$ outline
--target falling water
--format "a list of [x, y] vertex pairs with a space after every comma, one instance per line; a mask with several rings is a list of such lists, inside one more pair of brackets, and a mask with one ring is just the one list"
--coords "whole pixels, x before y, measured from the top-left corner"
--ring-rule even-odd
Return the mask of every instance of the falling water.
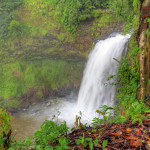
[[[126, 35], [124, 36], [119, 34], [115, 34], [117, 35], [110, 37], [105, 40], [102, 40], [97, 43], [92, 51], [89, 56], [84, 73], [83, 79], [81, 85], [78, 97], [77, 108], [82, 111], [86, 114], [90, 114], [96, 111], [99, 107], [103, 105], [107, 105], [110, 106], [114, 104], [113, 100], [115, 95], [116, 90], [116, 86], [112, 84], [116, 80], [119, 63], [116, 60], [120, 61], [121, 57], [126, 54], [128, 46], [128, 41], [130, 37], [130, 35]], [[115, 77], [109, 80], [110, 81], [107, 80], [110, 76], [114, 76]]]

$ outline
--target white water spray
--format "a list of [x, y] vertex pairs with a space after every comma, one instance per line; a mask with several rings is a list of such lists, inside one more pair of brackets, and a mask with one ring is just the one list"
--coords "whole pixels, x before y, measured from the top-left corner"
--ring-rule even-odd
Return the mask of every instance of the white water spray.
[[[130, 35], [122, 36], [124, 35], [117, 34], [113, 37], [107, 38], [106, 40], [102, 40], [98, 42], [95, 46], [95, 48], [91, 52], [88, 59], [85, 70], [84, 69], [84, 74], [79, 93], [78, 98], [77, 106], [78, 110], [84, 111], [86, 115], [94, 113], [100, 106], [105, 105], [111, 106], [115, 103], [114, 102], [113, 100], [116, 92], [116, 86], [109, 83], [113, 83], [117, 77], [118, 68], [119, 64], [114, 58], [120, 61], [121, 57], [126, 54], [128, 46], [128, 40], [130, 37]], [[111, 76], [112, 76], [114, 75], [116, 76], [108, 81], [107, 79]]]

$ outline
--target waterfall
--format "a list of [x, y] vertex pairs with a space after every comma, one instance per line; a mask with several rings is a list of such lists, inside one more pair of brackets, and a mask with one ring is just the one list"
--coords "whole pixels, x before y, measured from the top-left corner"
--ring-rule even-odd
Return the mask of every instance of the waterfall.
[[[96, 111], [100, 106], [105, 105], [111, 106], [115, 103], [113, 100], [115, 96], [116, 90], [116, 86], [111, 83], [117, 82], [115, 81], [117, 78], [117, 73], [119, 65], [119, 64], [116, 60], [120, 61], [121, 57], [126, 54], [128, 46], [128, 41], [130, 37], [130, 35], [125, 35], [125, 36], [118, 34], [111, 36], [105, 40], [102, 40], [97, 43], [94, 48], [89, 55], [87, 63], [84, 72], [83, 77], [78, 96], [77, 106], [78, 110], [85, 112], [86, 114], [90, 114]], [[107, 80], [110, 76], [114, 76], [114, 78], [111, 78], [109, 81]]]
[[[81, 122], [90, 124], [93, 118], [97, 116], [96, 111], [100, 106], [105, 105], [111, 106], [115, 104], [114, 98], [116, 93], [116, 85], [112, 84], [117, 82], [117, 74], [119, 66], [118, 60], [119, 62], [121, 58], [121, 57], [126, 55], [128, 47], [128, 41], [130, 37], [130, 35], [126, 35], [114, 34], [104, 40], [100, 40], [95, 46], [94, 48], [89, 55], [89, 57], [84, 71], [83, 76], [82, 82], [79, 90], [77, 103], [69, 103], [69, 100], [60, 110], [61, 114], [58, 118], [61, 120], [65, 120], [66, 121], [68, 126], [72, 127], [75, 120], [75, 117], [80, 115], [79, 111], [80, 112], [82, 112], [81, 118]], [[109, 79], [111, 80], [106, 80], [111, 76], [113, 76], [114, 77]]]

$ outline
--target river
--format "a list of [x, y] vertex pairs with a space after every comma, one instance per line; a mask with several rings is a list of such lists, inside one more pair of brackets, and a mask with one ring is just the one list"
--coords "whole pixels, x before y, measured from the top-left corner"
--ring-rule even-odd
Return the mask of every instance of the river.
[[[21, 111], [14, 114], [15, 119], [14, 119], [12, 124], [13, 132], [13, 140], [19, 140], [20, 138], [24, 139], [34, 135], [33, 134], [35, 133], [36, 129], [39, 129], [41, 124], [46, 120], [49, 119], [54, 119], [56, 122], [60, 114], [59, 110], [65, 106], [65, 105], [69, 103], [73, 103], [74, 102], [69, 102], [65, 99], [59, 98], [55, 99], [49, 99], [44, 102], [36, 103], [32, 104], [28, 109], [24, 109]], [[60, 121], [60, 118], [59, 119]]]

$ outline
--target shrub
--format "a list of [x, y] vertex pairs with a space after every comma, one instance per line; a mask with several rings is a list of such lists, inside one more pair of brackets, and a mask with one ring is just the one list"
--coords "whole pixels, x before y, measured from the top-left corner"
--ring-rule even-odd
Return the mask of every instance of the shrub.
[[10, 113], [7, 112], [7, 111], [0, 108], [0, 148], [7, 147], [9, 146], [10, 139], [11, 133], [11, 128], [12, 130], [11, 125], [12, 117]]

